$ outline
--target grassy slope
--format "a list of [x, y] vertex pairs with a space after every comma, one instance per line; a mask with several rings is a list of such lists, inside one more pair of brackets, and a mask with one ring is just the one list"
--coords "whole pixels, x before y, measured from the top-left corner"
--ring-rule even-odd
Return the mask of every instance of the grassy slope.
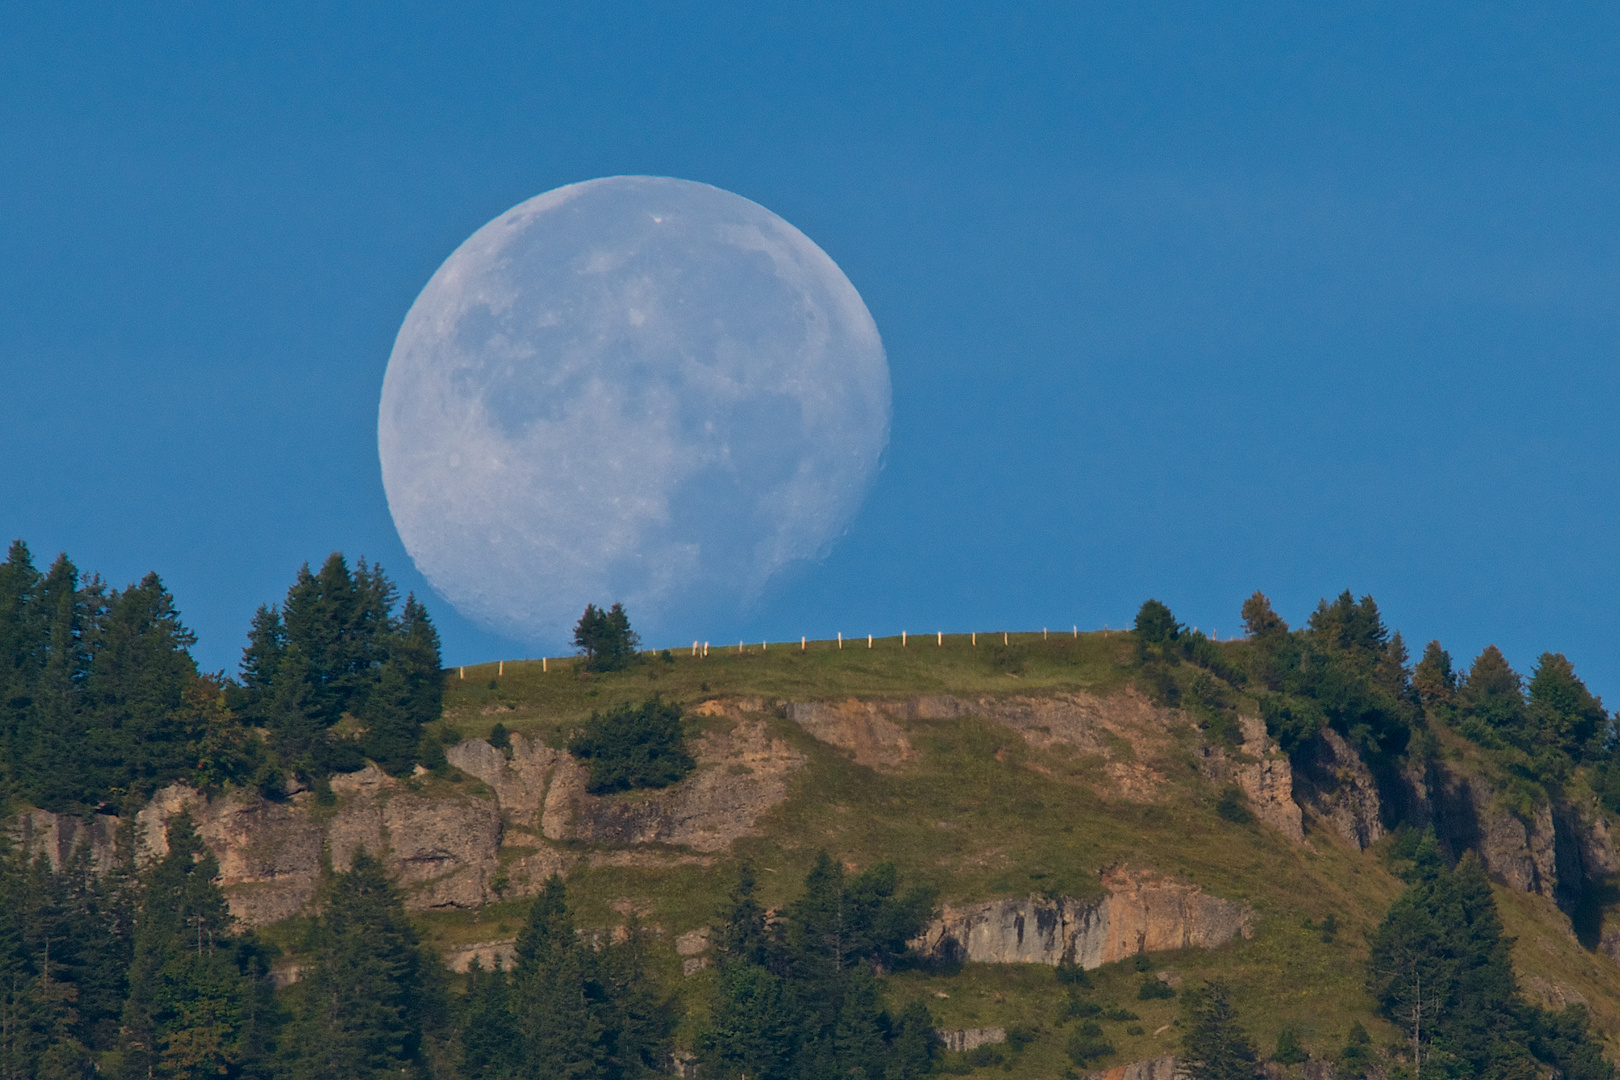
[[[899, 773], [861, 767], [784, 720], [771, 719], [778, 732], [810, 757], [788, 800], [766, 819], [767, 835], [738, 845], [759, 867], [765, 901], [790, 899], [819, 848], [860, 867], [890, 858], [910, 881], [931, 883], [952, 900], [1042, 892], [1080, 896], [1100, 889], [1098, 870], [1119, 861], [1185, 876], [1216, 895], [1247, 900], [1256, 910], [1254, 939], [1211, 952], [1155, 956], [1155, 966], [1180, 973], [1189, 986], [1220, 973], [1234, 982], [1242, 1014], [1265, 1051], [1284, 1025], [1294, 1025], [1313, 1053], [1331, 1054], [1359, 1018], [1382, 1044], [1399, 1038], [1395, 1029], [1373, 1019], [1362, 983], [1365, 937], [1401, 887], [1372, 854], [1353, 851], [1322, 830], [1309, 830], [1309, 846], [1297, 848], [1258, 825], [1233, 825], [1213, 813], [1214, 794], [1193, 765], [1193, 730], [1158, 764], [1170, 780], [1157, 806], [1105, 800], [1091, 782], [1096, 763], [1047, 751], [1041, 757], [1010, 730], [969, 720], [912, 723], [909, 735], [921, 761]], [[680, 654], [607, 677], [581, 678], [571, 660], [516, 662], [451, 671], [445, 718], [462, 736], [485, 736], [496, 721], [559, 745], [568, 729], [593, 710], [656, 693], [687, 704], [713, 696], [800, 700], [929, 694], [1024, 694], [1079, 689], [1107, 694], [1129, 684], [1129, 639], [1121, 635], [1014, 635], [1004, 647], [999, 634], [968, 638], [879, 639], [870, 650], [865, 643], [753, 646], [743, 653], [712, 648], [707, 659]], [[1059, 1010], [1064, 996], [1050, 968], [971, 966], [952, 978], [902, 973], [887, 980], [894, 1003], [923, 995], [942, 1027], [1035, 1026], [1041, 1034], [1012, 1064], [1012, 1076], [1052, 1076], [1067, 1068]], [[700, 1023], [709, 973], [682, 980], [670, 942], [675, 935], [712, 921], [732, 878], [725, 860], [713, 867], [588, 869], [571, 878], [570, 891], [585, 926], [621, 921], [610, 905], [630, 902], [666, 933], [662, 967], [689, 1003], [688, 1033]], [[1605, 958], [1584, 952], [1536, 898], [1501, 895], [1504, 918], [1517, 937], [1520, 970], [1560, 979], [1586, 995], [1609, 1032], [1620, 1017], [1620, 972]], [[1136, 1001], [1141, 975], [1124, 964], [1097, 973], [1089, 999], [1139, 1013], [1143, 1035], [1126, 1035], [1126, 1021], [1103, 1023], [1120, 1063], [1172, 1051], [1178, 1042], [1175, 1001]], [[440, 944], [515, 934], [526, 905], [512, 901], [473, 915], [434, 915], [427, 920], [428, 935]], [[1331, 942], [1302, 924], [1334, 914], [1340, 930]]]

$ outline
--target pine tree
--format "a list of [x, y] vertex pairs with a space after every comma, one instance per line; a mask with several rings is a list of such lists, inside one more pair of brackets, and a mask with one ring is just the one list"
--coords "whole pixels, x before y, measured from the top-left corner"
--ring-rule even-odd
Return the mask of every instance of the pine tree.
[[233, 921], [217, 884], [218, 864], [199, 839], [190, 818], [182, 813], [167, 829], [169, 851], [153, 865], [144, 882], [138, 911], [128, 998], [123, 1011], [123, 1075], [184, 1078], [190, 1080], [240, 1073], [251, 1044], [254, 990], [240, 969], [232, 931]]
[[403, 776], [411, 773], [419, 759], [418, 751], [421, 738], [421, 727], [415, 711], [416, 701], [410, 683], [398, 664], [391, 661], [384, 664], [359, 718], [367, 729], [364, 744], [366, 755], [392, 775]]
[[750, 1080], [784, 1080], [791, 1076], [797, 1048], [797, 1036], [785, 980], [760, 966], [744, 962], [722, 965], [717, 996], [713, 1009], [710, 1030], [701, 1049], [704, 1071], [724, 1080], [746, 1077]]
[[1239, 1023], [1226, 984], [1217, 979], [1200, 989], [1189, 992], [1184, 998], [1186, 1032], [1183, 1039], [1183, 1050], [1188, 1075], [1194, 1080], [1253, 1080], [1259, 1073], [1257, 1049]]
[[639, 638], [632, 629], [626, 612], [619, 602], [606, 611], [589, 603], [575, 628], [574, 643], [584, 654], [586, 670], [607, 671], [620, 670], [633, 661], [640, 643]]
[[101, 623], [94, 662], [85, 682], [91, 710], [85, 754], [92, 766], [88, 782], [98, 792], [116, 792], [140, 800], [159, 786], [189, 776], [196, 756], [184, 723], [184, 691], [199, 677], [189, 650], [197, 638], [182, 623], [173, 600], [156, 574], [148, 574], [141, 582], [111, 596], [107, 615]]
[[1557, 748], [1576, 761], [1595, 755], [1607, 730], [1609, 718], [1601, 703], [1576, 674], [1570, 661], [1563, 654], [1542, 653], [1528, 686], [1528, 706], [1530, 723], [1537, 745]]
[[603, 950], [598, 967], [608, 1065], [607, 1075], [613, 1080], [639, 1080], [662, 1073], [673, 1049], [672, 1035], [679, 1015], [672, 1002], [662, 993], [648, 967], [647, 936], [633, 917], [622, 939]]
[[517, 1074], [519, 1052], [509, 975], [498, 962], [486, 972], [476, 958], [468, 970], [466, 993], [461, 1006], [461, 1068], [466, 1076], [475, 1080], [507, 1080]]
[[531, 907], [529, 919], [518, 940], [514, 982], [516, 1024], [520, 1054], [518, 1076], [538, 1080], [605, 1080], [610, 1072], [599, 991], [596, 987], [595, 957], [577, 937], [566, 904], [566, 890], [561, 878], [554, 875]]
[[436, 963], [425, 957], [397, 892], [375, 859], [359, 851], [349, 870], [334, 877], [315, 931], [313, 969], [303, 983], [291, 1035], [291, 1075], [299, 1080], [335, 1077], [376, 1077], [420, 1074], [425, 1030], [442, 1008]]
[[1240, 612], [1246, 634], [1251, 641], [1263, 641], [1286, 635], [1289, 629], [1287, 623], [1275, 612], [1269, 599], [1261, 592], [1257, 591], [1243, 603]]
[[1475, 660], [1459, 693], [1462, 716], [1461, 728], [1464, 734], [1484, 745], [1499, 745], [1503, 742], [1525, 748], [1528, 743], [1525, 721], [1522, 679], [1511, 667], [1496, 645], [1488, 645]]
[[1412, 679], [1414, 690], [1424, 708], [1449, 707], [1454, 703], [1457, 689], [1457, 679], [1449, 653], [1444, 650], [1438, 640], [1432, 640], [1425, 648], [1424, 654], [1414, 670]]

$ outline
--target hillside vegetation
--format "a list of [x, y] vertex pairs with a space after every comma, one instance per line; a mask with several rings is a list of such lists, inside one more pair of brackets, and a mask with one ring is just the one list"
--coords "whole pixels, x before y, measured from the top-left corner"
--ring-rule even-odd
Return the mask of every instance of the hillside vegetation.
[[1243, 605], [1244, 638], [1213, 641], [1148, 600], [1130, 632], [961, 634], [641, 652], [622, 608], [586, 610], [578, 656], [437, 670], [438, 640], [424, 606], [397, 598], [382, 569], [334, 555], [253, 619], [239, 676], [198, 673], [177, 607], [154, 574], [119, 592], [60, 558], [42, 574], [19, 542], [0, 571], [0, 777], [15, 826], [0, 868], [0, 1067], [7, 1075], [512, 1077], [568, 1074], [610, 1080], [678, 1068], [713, 1077], [909, 1079], [934, 1072], [1053, 1078], [1191, 1052], [1196, 1076], [1252, 1075], [1263, 1059], [1295, 1076], [1330, 1061], [1343, 1077], [1430, 1075], [1610, 1079], [1594, 1049], [1620, 1032], [1620, 931], [1609, 815], [1620, 805], [1614, 722], [1564, 657], [1548, 653], [1524, 679], [1491, 647], [1464, 668], [1433, 642], [1414, 663], [1371, 599], [1342, 594], [1291, 630], [1258, 593]]

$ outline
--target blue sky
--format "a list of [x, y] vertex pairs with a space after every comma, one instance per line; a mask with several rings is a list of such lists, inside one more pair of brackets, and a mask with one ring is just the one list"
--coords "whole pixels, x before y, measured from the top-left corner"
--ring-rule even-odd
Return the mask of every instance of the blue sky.
[[[1119, 625], [1151, 594], [1189, 623], [1231, 634], [1242, 598], [1263, 588], [1291, 622], [1340, 589], [1373, 594], [1414, 646], [1438, 636], [1463, 662], [1494, 641], [1525, 671], [1543, 649], [1566, 652], [1598, 691], [1620, 700], [1620, 480], [1616, 468], [1620, 16], [1599, 5], [696, 5], [106, 5], [0, 11], [0, 529], [123, 583], [156, 568], [176, 594], [207, 668], [234, 667], [252, 609], [282, 595], [296, 566], [336, 549], [381, 560], [403, 587], [426, 591], [390, 524], [376, 460], [376, 402], [393, 337], [414, 296], [461, 239], [518, 201], [568, 182], [624, 172], [680, 176], [733, 190], [783, 215], [830, 253], [861, 291], [886, 341], [895, 389], [891, 446], [866, 506], [826, 562], [729, 625], [691, 627], [687, 640]], [[524, 654], [430, 600], [452, 663]]]

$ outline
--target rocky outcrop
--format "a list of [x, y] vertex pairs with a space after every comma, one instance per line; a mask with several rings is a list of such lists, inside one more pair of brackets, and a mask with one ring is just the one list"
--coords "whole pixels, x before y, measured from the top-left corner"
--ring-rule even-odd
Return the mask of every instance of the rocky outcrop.
[[1067, 958], [1088, 970], [1144, 952], [1216, 947], [1239, 937], [1252, 937], [1252, 912], [1247, 905], [1213, 897], [1186, 883], [1149, 874], [1116, 870], [1105, 875], [1106, 896], [1091, 899], [1029, 897], [944, 907], [941, 916], [910, 944], [921, 954], [945, 961], [1058, 964]]
[[1006, 1043], [1007, 1039], [1005, 1028], [1000, 1027], [985, 1027], [980, 1028], [949, 1030], [936, 1028], [935, 1033], [946, 1050], [958, 1052], [970, 1051], [982, 1045]]
[[1162, 1057], [1116, 1066], [1109, 1069], [1087, 1074], [1092, 1080], [1177, 1080], [1183, 1073], [1178, 1067], [1177, 1060], [1173, 1055], [1167, 1055]]
[[861, 701], [852, 699], [839, 703], [796, 703], [785, 706], [788, 717], [821, 740], [849, 751], [859, 762], [888, 770], [903, 767], [914, 755], [904, 729], [907, 723], [975, 717], [1013, 729], [1034, 749], [1064, 747], [1098, 760], [1115, 794], [1132, 801], [1153, 802], [1165, 782], [1162, 759], [1171, 746], [1173, 729], [1186, 723], [1178, 714], [1160, 708], [1132, 691], [1103, 698], [1083, 692], [1063, 692], [1041, 697], [1027, 696], [965, 698], [937, 695], [894, 701]]
[[558, 765], [543, 811], [543, 832], [548, 839], [568, 839], [600, 844], [625, 845], [658, 844], [684, 846], [700, 852], [720, 852], [744, 836], [758, 835], [761, 816], [787, 798], [789, 778], [807, 763], [803, 754], [769, 733], [766, 724], [756, 718], [737, 719], [730, 731], [710, 731], [692, 741], [691, 748], [699, 767], [689, 778], [667, 789], [624, 796], [597, 797], [585, 793], [586, 771], [566, 755]]
[[1381, 802], [1375, 780], [1360, 756], [1344, 738], [1331, 728], [1324, 727], [1308, 745], [1305, 752], [1296, 762], [1293, 787], [1295, 800], [1304, 809], [1358, 849], [1365, 849], [1385, 835]]
[[[177, 815], [187, 812], [220, 864], [220, 882], [238, 920], [260, 926], [304, 912], [316, 893], [324, 861], [343, 871], [362, 849], [381, 859], [414, 910], [476, 908], [497, 898], [530, 895], [553, 873], [563, 872], [580, 859], [639, 866], [708, 861], [706, 854], [634, 850], [649, 844], [685, 847], [699, 853], [721, 852], [740, 837], [756, 834], [760, 816], [786, 798], [788, 778], [806, 762], [802, 754], [771, 734], [759, 717], [738, 717], [691, 740], [698, 769], [684, 781], [661, 791], [608, 797], [591, 796], [585, 791], [586, 771], [567, 754], [514, 733], [508, 754], [481, 739], [466, 740], [447, 750], [449, 761], [483, 785], [396, 779], [374, 767], [329, 778], [335, 804], [323, 807], [308, 790], [274, 802], [249, 789], [213, 798], [182, 784], [163, 789], [137, 814], [129, 832], [139, 860], [167, 853], [167, 828]], [[120, 819], [106, 815], [79, 818], [31, 810], [13, 821], [17, 842], [58, 866], [79, 848], [99, 872], [114, 866]], [[583, 841], [617, 850], [574, 853], [552, 841]]]
[[787, 717], [821, 741], [848, 751], [857, 763], [875, 768], [894, 768], [914, 759], [916, 755], [904, 731], [886, 715], [883, 705], [851, 699], [840, 702], [818, 702], [790, 703], [787, 707]]
[[1463, 775], [1447, 767], [1436, 768], [1438, 788], [1430, 793], [1435, 802], [1437, 835], [1454, 858], [1469, 850], [1475, 851], [1487, 872], [1510, 888], [1555, 898], [1558, 890], [1557, 841], [1551, 806], [1538, 806], [1527, 822], [1499, 803], [1489, 785], [1480, 777]]
[[1301, 843], [1304, 839], [1301, 809], [1294, 799], [1294, 783], [1291, 763], [1268, 735], [1263, 721], [1257, 717], [1239, 717], [1243, 739], [1241, 749], [1234, 753], [1215, 745], [1206, 745], [1199, 750], [1199, 766], [1207, 779], [1218, 785], [1231, 784], [1242, 790], [1256, 818], [1294, 843]]
[[95, 813], [86, 817], [56, 814], [40, 810], [30, 810], [19, 815], [13, 823], [11, 831], [12, 840], [34, 855], [44, 855], [53, 870], [58, 870], [80, 851], [94, 873], [101, 874], [110, 870], [115, 864], [117, 856], [117, 835], [121, 822], [119, 818]]
[[318, 806], [307, 792], [288, 802], [270, 802], [256, 792], [239, 791], [214, 799], [181, 784], [162, 790], [136, 815], [135, 832], [145, 857], [160, 857], [167, 852], [167, 825], [184, 810], [194, 819], [199, 836], [220, 862], [220, 883], [238, 920], [258, 926], [300, 913], [314, 896], [324, 857], [338, 870], [347, 869], [360, 850], [378, 856], [405, 892], [408, 907], [418, 910], [477, 907], [492, 899], [489, 885], [497, 870], [500, 824], [494, 801], [447, 790], [423, 794], [374, 767], [330, 778], [337, 804], [329, 810]]
[[497, 965], [509, 971], [515, 961], [516, 939], [499, 939], [490, 941], [477, 942], [451, 948], [444, 955], [444, 963], [453, 972], [465, 974], [476, 960], [483, 971], [493, 970]]
[[515, 827], [532, 830], [538, 828], [538, 816], [543, 806], [550, 774], [564, 754], [535, 740], [513, 732], [509, 737], [509, 754], [482, 739], [466, 739], [446, 749], [446, 757], [452, 765], [491, 787], [504, 822]]

